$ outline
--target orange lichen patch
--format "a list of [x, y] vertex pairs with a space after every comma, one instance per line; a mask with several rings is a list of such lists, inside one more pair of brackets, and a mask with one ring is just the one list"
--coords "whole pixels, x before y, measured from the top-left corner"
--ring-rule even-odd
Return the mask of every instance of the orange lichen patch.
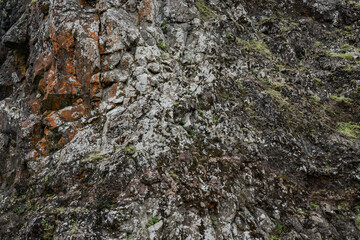
[[112, 30], [112, 26], [111, 23], [107, 23], [105, 27], [106, 27], [106, 30], [109, 34]]
[[55, 73], [54, 66], [52, 66], [49, 72], [44, 73], [44, 77], [40, 80], [38, 86], [41, 92], [45, 94], [48, 92], [50, 85], [53, 85], [56, 80], [55, 75]]
[[216, 205], [216, 203], [210, 202], [208, 205], [208, 209], [213, 209]]
[[93, 99], [100, 99], [102, 95], [102, 89], [100, 85], [101, 84], [93, 84], [90, 90], [90, 98]]
[[[90, 18], [80, 19], [81, 23], [78, 27], [83, 27], [82, 31], [73, 31], [72, 26], [66, 25], [56, 28], [58, 26], [63, 25], [54, 20], [50, 28], [50, 37], [52, 45], [53, 53], [56, 58], [52, 57], [51, 70], [49, 66], [44, 74], [43, 79], [40, 79], [39, 88], [44, 96], [41, 102], [43, 110], [58, 110], [73, 104], [79, 96], [84, 96], [87, 101], [89, 97], [101, 97], [101, 85], [97, 82], [91, 84], [92, 74], [99, 71], [98, 55], [99, 47], [99, 40], [98, 25], [99, 17], [95, 14]], [[79, 38], [80, 34], [82, 41], [75, 41], [75, 38]], [[74, 118], [69, 116], [63, 116], [69, 120]]]
[[66, 64], [65, 68], [65, 72], [69, 75], [76, 75], [76, 71], [74, 65], [74, 61], [72, 60], [66, 60], [65, 64]]
[[87, 68], [87, 72], [82, 76], [82, 93], [87, 95], [88, 94], [90, 90], [91, 84], [91, 82], [90, 84], [92, 76], [91, 73], [91, 69], [89, 68]]
[[60, 47], [60, 46], [56, 41], [52, 41], [52, 45], [54, 50], [54, 52], [58, 52]]
[[40, 155], [39, 154], [36, 150], [33, 150], [32, 153], [32, 157], [33, 158], [29, 159], [35, 161]]
[[44, 124], [48, 126], [49, 128], [50, 126], [50, 130], [55, 129], [53, 128], [59, 127], [62, 123], [62, 121], [61, 121], [57, 112], [54, 111], [52, 112], [46, 116], [44, 120]]
[[57, 31], [55, 27], [55, 25], [51, 25], [49, 31], [50, 40], [53, 47], [53, 51], [55, 52], [59, 52], [58, 51], [60, 47], [60, 45], [57, 41], [57, 33], [56, 33]]
[[74, 121], [74, 119], [76, 120], [74, 116], [73, 117], [74, 111], [73, 113], [72, 109], [65, 109], [60, 112], [60, 117], [66, 121]]
[[56, 73], [53, 65], [50, 70], [49, 72], [48, 70], [47, 74], [46, 72], [44, 76], [48, 82], [53, 83], [51, 82], [55, 82], [56, 78], [55, 75]]
[[94, 74], [96, 75], [93, 75], [90, 81], [91, 86], [90, 91], [90, 98], [93, 99], [97, 99], [101, 98], [102, 94], [102, 88], [100, 82], [100, 75], [98, 74]]
[[97, 32], [90, 31], [89, 34], [90, 38], [94, 40], [96, 44], [99, 40], [99, 37]]
[[75, 106], [71, 107], [68, 107], [64, 109], [59, 111], [59, 117], [64, 120], [69, 122], [78, 120], [79, 119], [85, 115], [86, 109], [84, 105], [82, 104], [80, 105]]
[[118, 91], [118, 87], [115, 83], [111, 88], [109, 92], [109, 93], [108, 97], [111, 98], [115, 98], [117, 95]]
[[30, 99], [28, 103], [31, 111], [34, 114], [40, 114], [41, 107], [40, 100], [40, 99], [35, 97], [35, 98]]
[[67, 133], [67, 136], [62, 136], [60, 140], [58, 141], [57, 146], [59, 148], [63, 147], [66, 144], [72, 140], [76, 135], [78, 131], [76, 128], [72, 128], [74, 129], [71, 129], [71, 131]]
[[53, 46], [54, 55], [58, 56], [58, 58], [52, 62], [51, 69], [50, 71], [44, 74], [44, 78], [39, 83], [39, 87], [45, 96], [43, 100], [48, 106], [47, 109], [58, 109], [59, 107], [68, 105], [69, 99], [65, 100], [66, 104], [59, 102], [57, 102], [56, 97], [61, 95], [61, 99], [57, 100], [62, 101], [66, 97], [70, 97], [82, 93], [81, 89], [82, 87], [81, 81], [77, 77], [77, 68], [76, 63], [74, 60], [74, 49], [75, 43], [71, 28], [56, 33], [55, 27], [53, 25], [50, 30], [50, 36]]
[[83, 93], [81, 91], [82, 85], [78, 79], [74, 76], [68, 76], [59, 81], [53, 86], [52, 91], [53, 93], [62, 94], [70, 94], [75, 95]]
[[36, 161], [40, 155], [38, 152], [39, 151], [34, 150], [30, 151], [25, 157], [25, 160], [28, 161]]
[[[61, 140], [56, 140], [56, 139], [53, 134], [49, 134], [52, 132], [55, 133], [49, 129], [45, 129], [44, 134], [45, 132], [45, 136], [35, 144], [35, 148], [37, 152], [38, 152], [42, 155], [48, 155], [51, 150], [57, 149], [62, 147], [73, 139], [76, 135], [78, 131], [74, 124], [73, 126], [67, 129], [66, 132], [61, 134], [60, 139]], [[40, 155], [38, 155], [34, 157], [38, 157]]]
[[[110, 70], [109, 61], [107, 59], [110, 57], [107, 55], [102, 55], [101, 58], [101, 67], [103, 71], [107, 71]], [[100, 50], [101, 52], [101, 49]]]
[[[84, 30], [88, 35], [88, 37], [92, 39], [97, 42], [98, 42], [99, 38], [98, 33], [97, 31], [91, 31], [91, 29], [89, 25], [85, 26], [84, 25]], [[95, 17], [95, 21], [98, 21], [98, 17]]]
[[48, 155], [49, 151], [50, 147], [49, 149], [49, 144], [48, 144], [49, 142], [47, 138], [45, 137], [43, 137], [36, 145], [36, 149], [43, 155]]
[[[45, 101], [49, 95], [57, 94], [68, 95], [73, 95], [81, 93], [81, 84], [76, 75], [77, 66], [74, 60], [74, 49], [75, 43], [73, 34], [71, 29], [67, 29], [56, 33], [55, 27], [53, 25], [50, 30], [50, 36], [53, 45], [54, 55], [58, 55], [58, 59], [56, 63], [56, 67], [52, 64], [52, 74], [44, 77], [47, 79], [41, 82], [41, 88], [45, 93]], [[64, 76], [59, 78], [54, 76]], [[45, 92], [43, 88], [46, 88]]]
[[76, 104], [82, 104], [84, 102], [82, 98], [80, 98], [76, 100]]
[[43, 93], [47, 92], [48, 85], [47, 82], [47, 78], [42, 78], [39, 82], [38, 86], [39, 90]]
[[91, 103], [92, 107], [94, 108], [98, 108], [99, 107], [101, 102], [99, 101], [95, 101]]
[[53, 25], [50, 29], [50, 36], [55, 54], [61, 52], [69, 52], [73, 51], [72, 48], [73, 48], [75, 44], [74, 37], [72, 33], [72, 29], [70, 29], [64, 30], [60, 32], [56, 32], [56, 30], [54, 26]]
[[92, 76], [90, 82], [92, 84], [100, 84], [100, 79], [99, 74], [96, 74]]
[[113, 29], [112, 25], [117, 24], [115, 21], [110, 20], [103, 25], [104, 29], [102, 30], [102, 34], [107, 37], [103, 40], [105, 42], [101, 44], [100, 45], [100, 53], [109, 53], [118, 51], [123, 49], [124, 47], [122, 36], [122, 34], [119, 29]]
[[58, 147], [62, 147], [63, 146], [67, 143], [69, 142], [65, 137], [61, 137], [61, 138], [57, 144]]
[[71, 141], [76, 135], [78, 131], [78, 129], [74, 128], [68, 135], [68, 141]]
[[76, 175], [75, 178], [81, 180], [85, 178], [87, 170], [86, 172], [86, 169], [80, 169]]
[[105, 48], [104, 44], [100, 44], [99, 48], [100, 54], [103, 54], [105, 50]]
[[144, 0], [142, 3], [142, 5], [139, 11], [138, 17], [138, 21], [141, 22], [144, 20], [150, 22], [151, 22], [151, 14], [152, 10], [151, 5], [151, 0]]
[[46, 136], [50, 134], [51, 131], [49, 129], [45, 129], [44, 132], [44, 133]]

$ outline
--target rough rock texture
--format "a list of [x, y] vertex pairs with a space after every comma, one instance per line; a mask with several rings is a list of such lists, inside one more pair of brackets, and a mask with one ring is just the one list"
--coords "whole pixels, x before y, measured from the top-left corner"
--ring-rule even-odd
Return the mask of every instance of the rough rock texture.
[[292, 239], [360, 239], [360, 2], [355, 0], [112, 0], [0, 0], [0, 239]]

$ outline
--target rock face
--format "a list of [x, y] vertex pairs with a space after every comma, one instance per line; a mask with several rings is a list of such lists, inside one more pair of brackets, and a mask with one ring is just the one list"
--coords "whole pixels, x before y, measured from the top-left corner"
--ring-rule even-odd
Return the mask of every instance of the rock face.
[[0, 239], [292, 239], [360, 239], [360, 2], [356, 0], [223, 0], [0, 0]]

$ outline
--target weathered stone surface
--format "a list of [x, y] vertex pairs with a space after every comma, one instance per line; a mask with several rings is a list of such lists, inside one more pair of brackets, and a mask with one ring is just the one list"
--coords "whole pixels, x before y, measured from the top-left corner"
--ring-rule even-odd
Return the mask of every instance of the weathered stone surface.
[[267, 0], [243, 1], [134, 0], [126, 1], [104, 0], [1, 0], [0, 8], [0, 239], [359, 239], [360, 225], [360, 123], [360, 69], [360, 2], [340, 0], [274, 1]]

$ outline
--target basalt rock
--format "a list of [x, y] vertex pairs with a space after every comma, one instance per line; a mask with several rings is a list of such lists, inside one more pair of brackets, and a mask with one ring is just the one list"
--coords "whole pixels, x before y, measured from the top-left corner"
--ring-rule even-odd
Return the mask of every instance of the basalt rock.
[[0, 239], [349, 239], [360, 239], [360, 2], [356, 0], [285, 0], [224, 1], [212, 0], [128, 0], [1, 0], [0, 8]]

